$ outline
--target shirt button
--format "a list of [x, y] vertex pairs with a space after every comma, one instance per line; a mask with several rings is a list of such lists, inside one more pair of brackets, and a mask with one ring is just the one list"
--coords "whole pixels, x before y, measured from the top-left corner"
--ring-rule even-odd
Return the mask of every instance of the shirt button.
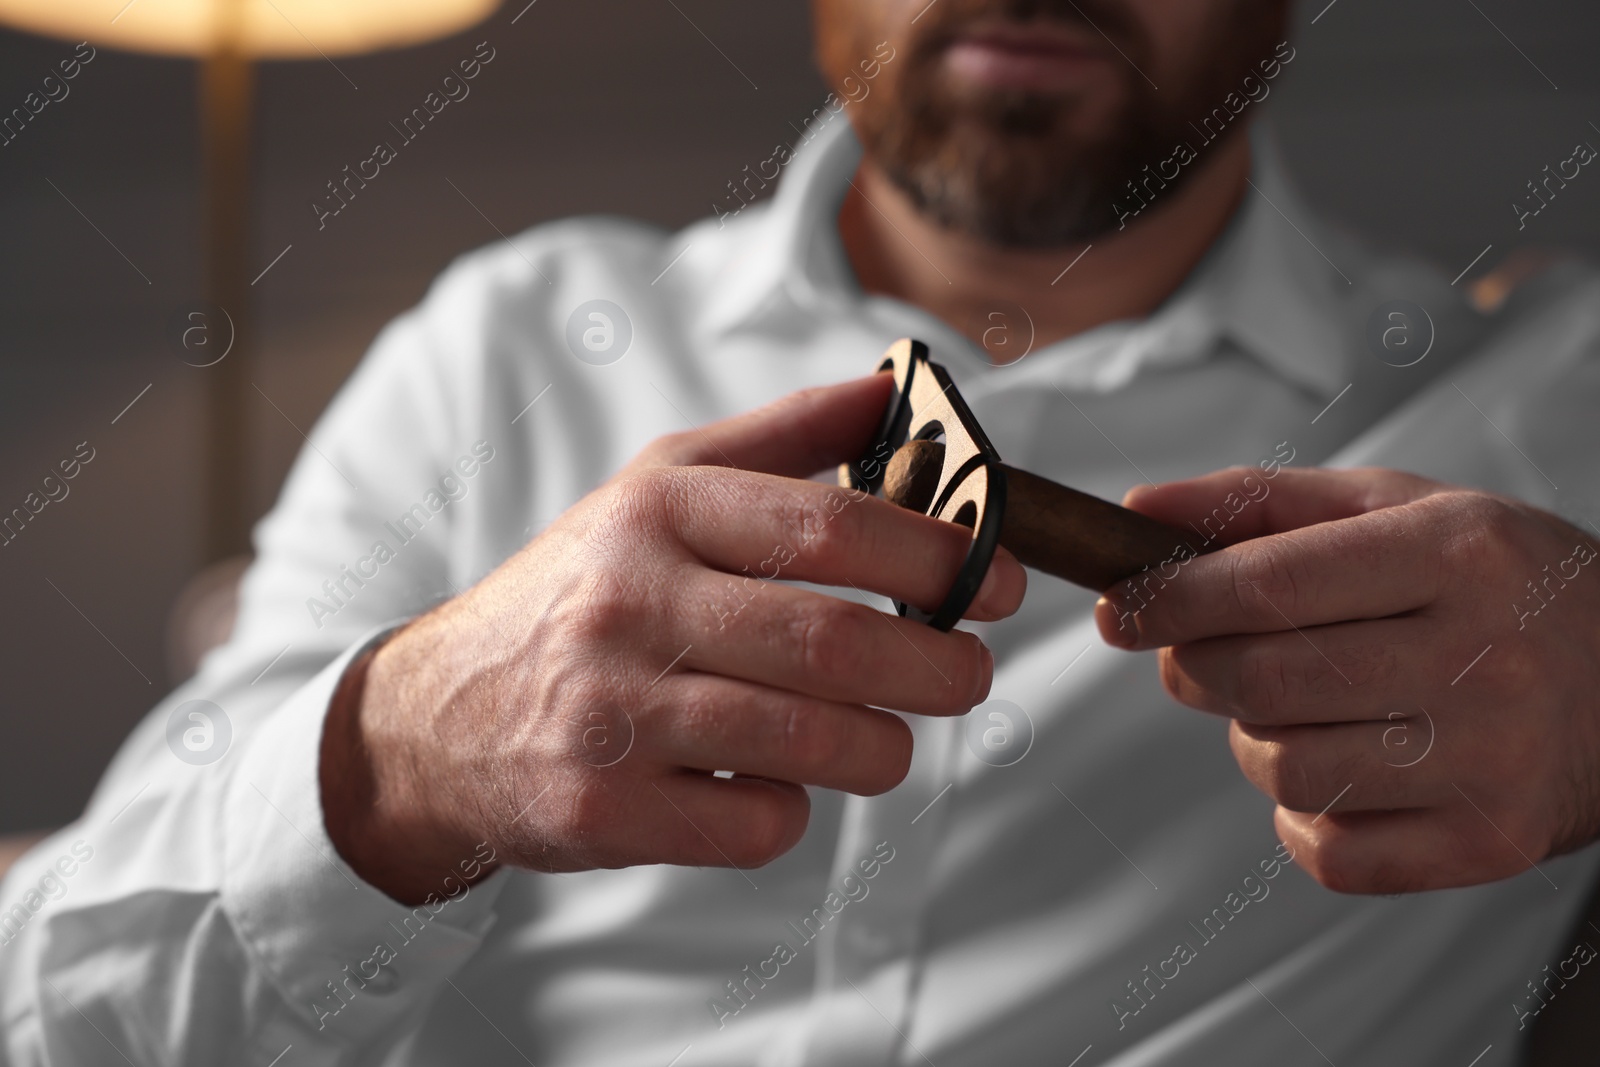
[[366, 983], [365, 991], [378, 995], [386, 995], [395, 991], [399, 985], [399, 977], [392, 966], [380, 966], [376, 975], [371, 978], [362, 977]]

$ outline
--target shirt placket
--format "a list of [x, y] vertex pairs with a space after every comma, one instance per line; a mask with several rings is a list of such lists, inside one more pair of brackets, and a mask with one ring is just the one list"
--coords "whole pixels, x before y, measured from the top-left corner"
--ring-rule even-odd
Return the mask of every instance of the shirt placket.
[[[838, 892], [848, 875], [869, 887], [866, 896], [845, 906], [817, 939], [817, 971], [811, 1002], [801, 1015], [792, 1040], [779, 1043], [771, 1064], [841, 1067], [899, 1063], [912, 1036], [907, 1032], [920, 971], [924, 921], [932, 889], [932, 868], [955, 800], [954, 769], [964, 719], [909, 716], [916, 752], [907, 780], [889, 793], [873, 798], [850, 797], [845, 804], [839, 844], [827, 888]], [[885, 844], [894, 851], [870, 881], [862, 878], [861, 862], [882, 856]]]

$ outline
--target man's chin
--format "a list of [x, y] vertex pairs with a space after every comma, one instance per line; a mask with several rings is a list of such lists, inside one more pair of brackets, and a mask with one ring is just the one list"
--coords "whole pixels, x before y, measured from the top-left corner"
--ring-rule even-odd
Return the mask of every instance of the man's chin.
[[957, 124], [936, 137], [923, 136], [886, 153], [872, 153], [883, 171], [924, 216], [942, 227], [1007, 247], [1047, 248], [1080, 243], [1115, 228], [1117, 220], [1112, 207], [1118, 187], [1135, 172], [1126, 163], [1126, 146], [1098, 142], [1082, 143], [1063, 138], [1059, 133], [1014, 132], [971, 121]]
[[1043, 250], [1082, 244], [1116, 228], [1110, 198], [1079, 176], [1066, 176], [1045, 188], [1018, 189], [1014, 183], [1003, 185], [982, 182], [969, 173], [953, 178], [949, 172], [940, 172], [930, 165], [899, 176], [890, 171], [890, 177], [909, 197], [919, 213], [942, 228], [1001, 248]]

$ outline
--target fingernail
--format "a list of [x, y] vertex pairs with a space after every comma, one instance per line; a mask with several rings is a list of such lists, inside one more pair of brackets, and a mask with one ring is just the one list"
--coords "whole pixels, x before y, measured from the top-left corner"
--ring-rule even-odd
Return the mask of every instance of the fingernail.
[[988, 568], [973, 603], [975, 608], [987, 615], [999, 615], [1006, 605], [1002, 601], [1003, 594], [1001, 586], [1003, 580], [1002, 569], [1008, 565], [997, 557]]
[[988, 693], [992, 685], [994, 670], [994, 661], [992, 653], [987, 646], [980, 641], [979, 645], [981, 666], [978, 688], [975, 693], [973, 699], [974, 704], [981, 702]]
[[1139, 643], [1139, 636], [1133, 613], [1123, 612], [1115, 602], [1108, 597], [1102, 596], [1095, 605], [1095, 617], [1103, 638], [1114, 647], [1130, 650], [1136, 648]]

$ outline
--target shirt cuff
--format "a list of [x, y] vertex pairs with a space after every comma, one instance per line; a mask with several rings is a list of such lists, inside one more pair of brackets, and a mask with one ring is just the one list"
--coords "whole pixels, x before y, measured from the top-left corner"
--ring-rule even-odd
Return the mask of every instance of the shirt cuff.
[[339, 855], [325, 830], [319, 780], [320, 745], [326, 711], [344, 672], [357, 657], [381, 642], [397, 627], [390, 625], [371, 632], [291, 696], [253, 738], [233, 772], [224, 797], [222, 902], [249, 954], [303, 1022], [338, 1039], [359, 1044], [415, 1014], [476, 951], [495, 919], [493, 904], [505, 880], [503, 871], [469, 888], [458, 872], [441, 872], [439, 896], [432, 903], [409, 908], [364, 881]]

